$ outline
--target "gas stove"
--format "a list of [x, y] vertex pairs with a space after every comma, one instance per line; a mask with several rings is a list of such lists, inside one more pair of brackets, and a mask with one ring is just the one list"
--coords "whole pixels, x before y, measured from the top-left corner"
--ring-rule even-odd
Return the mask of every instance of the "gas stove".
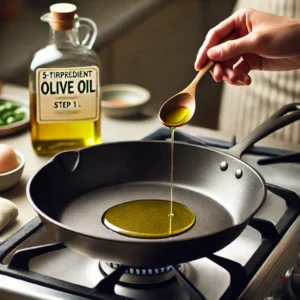
[[[297, 290], [295, 279], [299, 269], [291, 267], [296, 266], [300, 249], [300, 175], [299, 154], [279, 149], [260, 147], [253, 147], [241, 158], [260, 172], [268, 184], [268, 194], [265, 203], [239, 237], [233, 242], [218, 252], [197, 260], [173, 266], [155, 266], [151, 268], [136, 268], [132, 266], [122, 266], [89, 258], [67, 248], [48, 233], [37, 216], [6, 241], [0, 245], [0, 299], [45, 299], [49, 300], [66, 299], [97, 299], [118, 300], [124, 299], [147, 300], [158, 299], [190, 300], [279, 299], [300, 299], [295, 294]], [[235, 138], [230, 142], [208, 138], [191, 136], [178, 130], [174, 140], [223, 149], [231, 148], [235, 143]], [[168, 140], [171, 132], [165, 127], [144, 138], [150, 140]]]

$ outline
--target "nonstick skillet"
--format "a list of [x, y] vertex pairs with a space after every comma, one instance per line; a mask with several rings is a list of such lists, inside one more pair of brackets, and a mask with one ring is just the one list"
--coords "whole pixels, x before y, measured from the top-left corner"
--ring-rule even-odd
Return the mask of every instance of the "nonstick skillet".
[[187, 206], [196, 214], [196, 222], [190, 230], [172, 238], [146, 239], [127, 237], [110, 230], [102, 223], [102, 215], [108, 208], [124, 202], [140, 199], [170, 199], [170, 143], [165, 141], [134, 141], [103, 144], [75, 151], [66, 151], [57, 155], [31, 178], [27, 186], [27, 197], [49, 231], [68, 247], [74, 250], [97, 259], [129, 266], [164, 266], [194, 260], [218, 251], [234, 240], [243, 230], [251, 218], [263, 204], [266, 196], [266, 186], [264, 180], [258, 172], [240, 159], [243, 152], [253, 144], [274, 131], [288, 124], [300, 119], [300, 102], [282, 108], [240, 142], [226, 152], [204, 147], [175, 142], [174, 157], [174, 200]]

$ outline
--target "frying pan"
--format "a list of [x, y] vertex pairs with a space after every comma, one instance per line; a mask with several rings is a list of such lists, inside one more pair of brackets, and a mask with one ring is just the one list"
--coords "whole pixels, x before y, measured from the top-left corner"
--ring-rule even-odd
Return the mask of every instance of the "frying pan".
[[66, 151], [55, 156], [31, 178], [27, 186], [27, 197], [49, 231], [68, 247], [81, 253], [100, 260], [129, 266], [144, 267], [163, 266], [190, 261], [218, 251], [238, 237], [252, 217], [263, 204], [266, 196], [266, 186], [264, 180], [258, 172], [240, 159], [243, 152], [253, 144], [274, 131], [288, 124], [300, 119], [300, 102], [283, 107], [234, 147], [225, 152], [211, 148], [175, 142], [174, 152], [174, 200], [188, 206], [196, 214], [196, 222], [192, 228], [177, 236], [159, 239], [145, 239], [124, 236], [108, 229], [102, 222], [103, 213], [109, 208], [124, 202], [142, 199], [156, 199], [169, 200], [170, 186], [170, 143], [165, 141], [133, 141], [102, 144], [74, 151]]

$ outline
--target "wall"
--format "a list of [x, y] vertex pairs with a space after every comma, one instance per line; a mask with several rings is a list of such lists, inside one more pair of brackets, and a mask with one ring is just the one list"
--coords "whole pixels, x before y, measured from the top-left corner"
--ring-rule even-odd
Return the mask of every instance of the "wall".
[[[155, 115], [164, 101], [187, 86], [196, 74], [194, 64], [197, 52], [204, 38], [207, 31], [231, 13], [234, 1], [230, 0], [175, 0], [169, 2], [143, 20], [136, 26], [125, 33], [100, 51], [100, 56], [103, 63], [103, 83], [134, 83], [146, 87], [151, 91], [152, 97], [149, 109]], [[197, 106], [196, 113], [191, 124], [212, 128], [217, 128], [217, 120], [222, 84], [214, 82], [209, 73], [199, 85], [197, 92]]]

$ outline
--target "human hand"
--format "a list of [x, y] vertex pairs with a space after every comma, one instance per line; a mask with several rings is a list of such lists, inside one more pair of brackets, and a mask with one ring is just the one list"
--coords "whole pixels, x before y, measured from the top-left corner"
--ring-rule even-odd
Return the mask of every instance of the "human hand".
[[[199, 71], [208, 58], [217, 62], [211, 70], [212, 75], [215, 81], [219, 82], [223, 80], [235, 85], [249, 85], [251, 82], [251, 77], [247, 74], [252, 70], [268, 70], [279, 71], [296, 69], [300, 68], [300, 21], [296, 19], [291, 19], [259, 11], [251, 9], [241, 9], [228, 18], [223, 21], [209, 31], [203, 44], [199, 50], [195, 63], [195, 69]], [[232, 35], [233, 31], [236, 37], [232, 40], [221, 43], [228, 35]]]

